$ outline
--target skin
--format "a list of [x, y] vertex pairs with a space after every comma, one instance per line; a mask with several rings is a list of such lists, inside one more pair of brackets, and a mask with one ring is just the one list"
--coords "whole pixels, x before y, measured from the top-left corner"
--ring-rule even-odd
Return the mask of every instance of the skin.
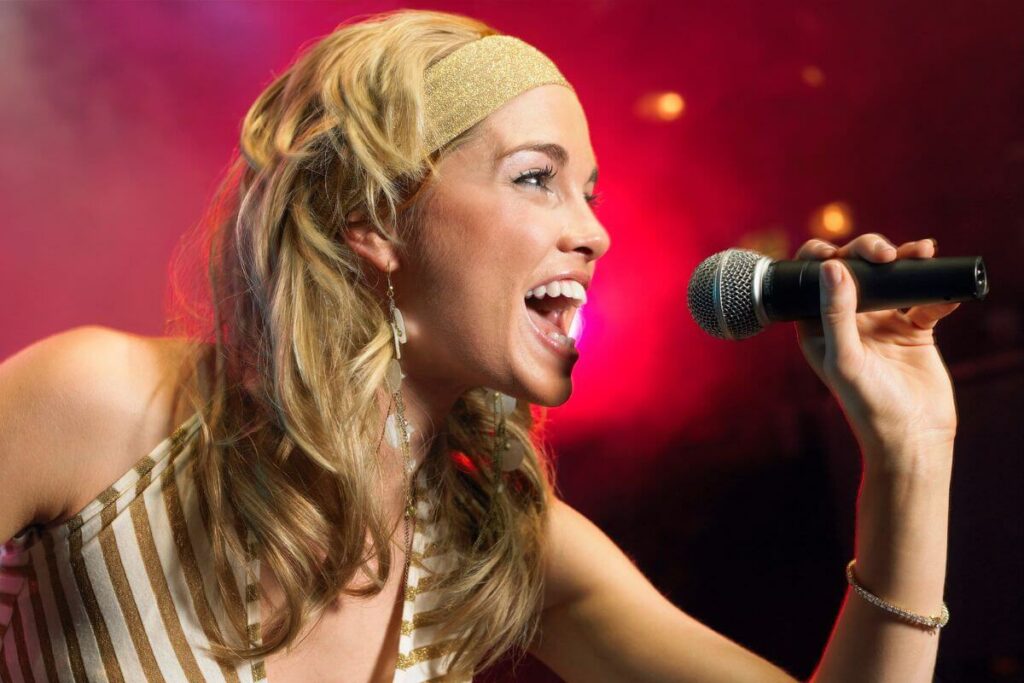
[[[523, 93], [487, 118], [480, 137], [443, 161], [414, 249], [404, 253], [372, 231], [353, 229], [345, 237], [376, 274], [390, 273], [410, 336], [403, 348], [403, 387], [417, 460], [425, 458], [444, 417], [464, 390], [483, 385], [538, 404], [558, 406], [570, 397], [573, 359], [557, 357], [539, 345], [522, 314], [525, 289], [550, 275], [577, 268], [593, 276], [596, 262], [610, 247], [608, 235], [587, 204], [595, 162], [582, 108], [571, 90], [547, 85]], [[841, 405], [862, 448], [864, 472], [857, 512], [857, 576], [877, 595], [920, 614], [936, 614], [943, 594], [949, 485], [956, 414], [949, 376], [934, 344], [933, 328], [956, 303], [856, 314], [856, 290], [848, 275], [835, 290], [821, 289], [821, 321], [796, 324], [801, 352]], [[169, 432], [182, 416], [168, 416], [167, 391], [155, 392], [167, 343], [141, 343], [129, 335], [90, 328], [54, 336], [0, 363], [0, 481], [10, 482], [0, 500], [0, 539], [32, 522], [43, 523], [73, 514]], [[794, 681], [794, 677], [687, 615], [662, 596], [604, 533], [563, 501], [552, 502], [542, 632], [530, 650], [568, 682]], [[938, 636], [897, 621], [854, 596], [844, 603], [812, 681], [931, 681]], [[390, 680], [395, 639], [379, 636], [395, 629], [393, 586], [370, 611], [349, 619], [341, 609], [290, 658], [268, 663], [269, 680]], [[838, 246], [811, 239], [799, 248], [796, 259], [860, 258], [874, 262], [935, 256], [930, 240], [908, 242], [889, 253], [876, 246], [883, 236], [871, 232]], [[526, 142], [556, 142], [569, 153], [565, 165], [541, 152], [520, 152], [493, 165], [494, 153]], [[559, 172], [545, 190], [537, 181], [513, 182], [521, 173], [549, 165]], [[401, 468], [395, 467], [387, 485], [400, 509]], [[384, 276], [377, 290], [384, 302]]]
[[[572, 393], [571, 371], [575, 361], [552, 354], [535, 339], [524, 310], [524, 293], [543, 279], [574, 269], [593, 277], [597, 260], [611, 247], [609, 233], [596, 218], [586, 197], [594, 192], [596, 163], [583, 110], [572, 90], [550, 84], [525, 91], [485, 119], [481, 134], [442, 160], [410, 249], [404, 253], [370, 229], [349, 230], [347, 241], [379, 275], [390, 272], [397, 302], [406, 323], [408, 341], [402, 348], [403, 386], [412, 421], [418, 460], [459, 396], [473, 387], [488, 387], [529, 402], [550, 406], [562, 405]], [[523, 150], [504, 156], [505, 151], [534, 141], [559, 144], [569, 153], [564, 168], [542, 151]], [[551, 180], [522, 178], [523, 174], [550, 166], [558, 173]], [[377, 276], [378, 293], [385, 302], [386, 278]]]
[[[351, 238], [350, 244], [382, 273], [392, 270], [411, 337], [402, 358], [406, 389], [424, 439], [463, 389], [484, 385], [532, 402], [555, 406], [565, 402], [571, 390], [571, 366], [539, 348], [524, 325], [520, 303], [523, 292], [542, 275], [576, 265], [593, 274], [594, 262], [609, 249], [608, 236], [583, 199], [595, 164], [583, 111], [573, 92], [557, 86], [543, 86], [518, 96], [488, 118], [482, 137], [445, 160], [424, 225], [421, 248], [404, 255], [372, 232]], [[857, 517], [857, 576], [877, 594], [917, 613], [937, 614], [944, 580], [949, 480], [956, 415], [950, 378], [934, 344], [933, 328], [957, 303], [856, 314], [856, 287], [847, 273], [834, 289], [821, 288], [821, 320], [795, 324], [800, 348], [811, 367], [838, 399], [862, 448], [865, 466]], [[562, 501], [553, 501], [542, 634], [530, 650], [568, 681], [791, 681], [789, 674], [689, 617], [661, 595], [606, 535]], [[895, 620], [858, 599], [846, 600], [813, 680], [931, 680], [938, 637]], [[874, 262], [935, 256], [933, 241], [919, 240], [894, 247], [883, 236], [870, 232], [840, 246], [813, 239], [800, 246], [795, 259], [860, 258]], [[495, 151], [534, 141], [556, 142], [568, 150], [566, 166], [535, 152], [509, 158], [495, 170], [491, 163]], [[560, 171], [548, 192], [514, 187], [509, 180], [522, 171], [548, 164]]]

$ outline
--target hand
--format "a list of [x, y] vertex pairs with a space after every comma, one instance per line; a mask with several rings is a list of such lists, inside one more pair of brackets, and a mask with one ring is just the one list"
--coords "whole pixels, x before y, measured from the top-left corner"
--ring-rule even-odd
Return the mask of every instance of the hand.
[[[952, 445], [958, 423], [951, 379], [935, 344], [933, 332], [936, 323], [956, 309], [960, 303], [927, 304], [904, 309], [856, 313], [857, 289], [850, 271], [838, 261], [822, 265], [822, 280], [826, 270], [837, 266], [842, 278], [833, 291], [821, 284], [821, 320], [795, 322], [801, 349], [809, 364], [838, 400], [866, 457], [873, 453], [903, 453], [910, 459], [915, 449]], [[840, 248], [815, 238], [804, 243], [796, 253], [795, 259], [823, 260], [861, 258], [869, 262], [884, 263], [903, 258], [931, 258], [936, 254], [933, 241], [926, 239], [893, 246], [881, 234], [871, 233], [859, 236]], [[911, 463], [883, 463], [898, 468]]]

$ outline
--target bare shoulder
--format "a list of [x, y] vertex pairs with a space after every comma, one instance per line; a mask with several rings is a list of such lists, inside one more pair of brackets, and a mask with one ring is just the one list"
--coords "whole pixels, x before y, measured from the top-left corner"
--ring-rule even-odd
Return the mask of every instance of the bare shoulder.
[[0, 503], [0, 539], [6, 539], [30, 523], [58, 522], [74, 514], [168, 435], [181, 415], [174, 414], [174, 378], [185, 345], [179, 339], [160, 337], [146, 337], [102, 326], [86, 325], [55, 334], [27, 346], [0, 363], [0, 478], [6, 491], [19, 492]]

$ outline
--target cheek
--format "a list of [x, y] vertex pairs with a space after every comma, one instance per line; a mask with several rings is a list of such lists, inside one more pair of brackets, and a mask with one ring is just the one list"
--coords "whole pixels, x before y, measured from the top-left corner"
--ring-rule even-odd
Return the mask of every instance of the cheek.
[[501, 198], [491, 195], [484, 201], [450, 202], [444, 216], [436, 215], [418, 237], [415, 258], [418, 263], [415, 286], [419, 315], [415, 321], [429, 340], [435, 352], [462, 358], [474, 364], [489, 365], [496, 361], [492, 355], [503, 358], [509, 354], [509, 337], [516, 328], [526, 287], [545, 274], [542, 269], [555, 246], [556, 236], [551, 216], [539, 215], [542, 211], [520, 197]]
[[420, 247], [425, 264], [450, 291], [459, 292], [465, 289], [493, 293], [497, 287], [524, 287], [534, 279], [548, 251], [553, 248], [552, 229], [546, 225], [552, 220], [536, 214], [536, 208], [514, 197], [460, 206], [457, 211], [449, 211], [446, 217], [433, 223], [423, 235], [424, 240]]

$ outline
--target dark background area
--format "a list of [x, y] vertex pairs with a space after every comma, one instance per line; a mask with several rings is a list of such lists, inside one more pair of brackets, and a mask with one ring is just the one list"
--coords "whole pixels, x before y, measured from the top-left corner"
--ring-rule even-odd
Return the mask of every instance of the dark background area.
[[[960, 420], [952, 494], [946, 601], [953, 617], [942, 635], [936, 681], [1024, 681], [1024, 268], [1024, 4], [1012, 1], [900, 2], [718, 1], [452, 2], [3, 3], [0, 7], [0, 205], [0, 359], [42, 336], [89, 322], [152, 335], [162, 333], [169, 256], [178, 238], [197, 221], [235, 144], [241, 117], [261, 90], [300, 48], [352, 16], [404, 6], [464, 12], [532, 43], [552, 57], [576, 88], [587, 114], [605, 200], [597, 211], [613, 238], [591, 288], [571, 401], [550, 413], [562, 493], [625, 549], [656, 586], [689, 613], [800, 677], [811, 674], [846, 588], [842, 570], [851, 553], [860, 454], [836, 403], [803, 361], [791, 326], [778, 326], [738, 345], [702, 336], [685, 311], [685, 285], [694, 266], [715, 251], [742, 244], [784, 258], [814, 235], [842, 243], [863, 232], [880, 232], [896, 243], [934, 236], [941, 256], [982, 255], [992, 288], [985, 302], [965, 304], [938, 327], [938, 343], [954, 377]], [[513, 674], [506, 664], [483, 675], [484, 681], [556, 681], [529, 659]], [[651, 102], [678, 102], [682, 111], [648, 106]]]

